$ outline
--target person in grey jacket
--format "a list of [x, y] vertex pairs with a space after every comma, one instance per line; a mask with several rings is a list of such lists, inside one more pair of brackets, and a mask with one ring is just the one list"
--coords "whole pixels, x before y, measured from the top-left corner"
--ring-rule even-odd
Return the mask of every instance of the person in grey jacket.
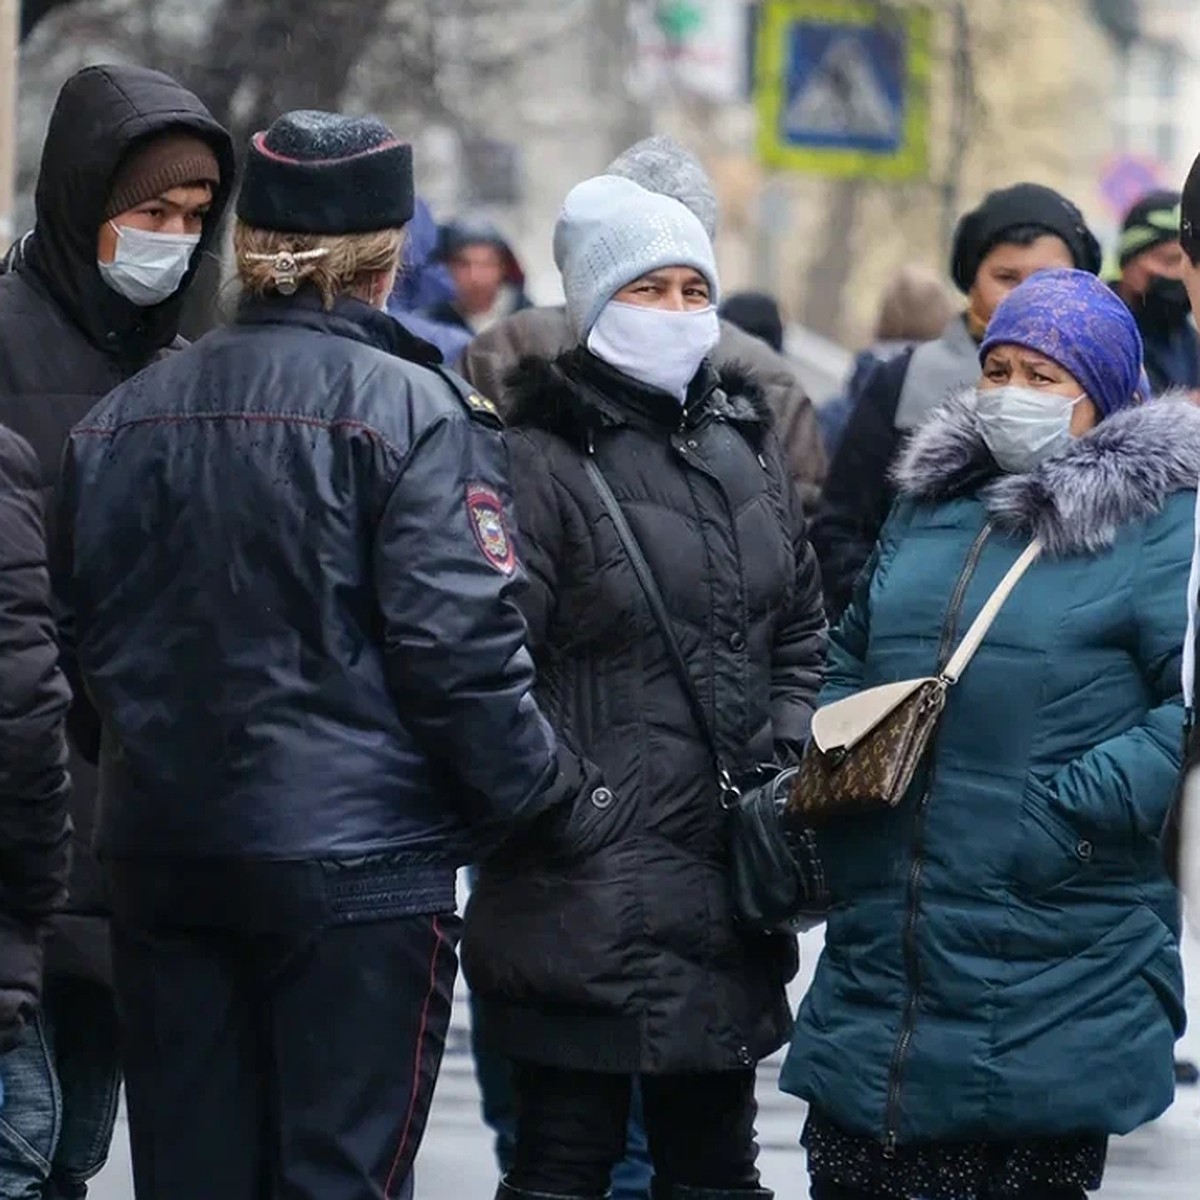
[[992, 314], [1005, 296], [1032, 274], [1048, 268], [1075, 267], [1096, 274], [1101, 266], [1100, 247], [1077, 206], [1057, 192], [1039, 184], [1024, 183], [990, 193], [978, 208], [962, 216], [956, 231], [950, 264], [953, 280], [967, 298], [967, 310], [949, 323], [940, 337], [879, 364], [863, 382], [826, 480], [819, 512], [813, 523], [813, 541], [821, 566], [826, 606], [831, 622], [839, 618], [849, 603], [855, 582], [868, 561], [897, 493], [889, 469], [908, 438], [949, 395], [972, 382], [977, 374], [977, 349]]

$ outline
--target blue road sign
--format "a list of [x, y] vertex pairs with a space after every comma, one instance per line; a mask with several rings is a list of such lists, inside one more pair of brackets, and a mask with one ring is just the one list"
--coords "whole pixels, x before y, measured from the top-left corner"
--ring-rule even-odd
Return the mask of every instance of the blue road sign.
[[911, 7], [882, 14], [877, 5], [849, 0], [767, 0], [760, 26], [757, 82], [761, 153], [768, 164], [842, 176], [871, 175], [894, 178], [909, 177], [924, 172], [927, 156], [928, 88], [931, 20], [928, 8]]

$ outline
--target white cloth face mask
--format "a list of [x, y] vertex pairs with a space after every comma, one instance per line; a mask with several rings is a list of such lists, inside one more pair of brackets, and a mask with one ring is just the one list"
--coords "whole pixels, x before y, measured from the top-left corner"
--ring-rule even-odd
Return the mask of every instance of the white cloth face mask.
[[119, 227], [109, 222], [117, 236], [116, 252], [112, 263], [97, 262], [100, 274], [109, 287], [138, 307], [150, 307], [165, 301], [177, 291], [188, 270], [192, 256], [200, 241], [200, 235], [168, 234], [151, 232], [129, 227]]
[[1071, 399], [1033, 389], [1009, 385], [992, 389], [976, 389], [976, 408], [982, 437], [999, 466], [1006, 472], [1017, 474], [1026, 473], [1064, 448], [1071, 440], [1070, 425], [1074, 408], [1087, 394]]
[[689, 311], [666, 310], [614, 301], [605, 305], [588, 336], [587, 347], [594, 355], [631, 378], [675, 397], [681, 404], [685, 401], [688, 387], [705, 359], [719, 341], [720, 329], [715, 307]]

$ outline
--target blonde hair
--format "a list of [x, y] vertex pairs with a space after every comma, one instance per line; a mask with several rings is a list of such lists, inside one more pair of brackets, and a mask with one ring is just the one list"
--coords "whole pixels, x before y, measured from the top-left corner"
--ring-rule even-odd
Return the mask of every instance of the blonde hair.
[[246, 292], [257, 297], [272, 292], [290, 295], [302, 284], [314, 286], [321, 296], [326, 309], [332, 308], [335, 298], [346, 293], [366, 299], [366, 285], [370, 276], [391, 271], [397, 264], [404, 237], [403, 229], [388, 229], [366, 233], [337, 235], [296, 234], [257, 228], [238, 220], [234, 230], [234, 248], [238, 278]]
[[875, 335], [878, 341], [927, 341], [939, 337], [960, 307], [939, 274], [928, 267], [918, 264], [910, 264], [901, 268], [885, 292], [881, 304]]

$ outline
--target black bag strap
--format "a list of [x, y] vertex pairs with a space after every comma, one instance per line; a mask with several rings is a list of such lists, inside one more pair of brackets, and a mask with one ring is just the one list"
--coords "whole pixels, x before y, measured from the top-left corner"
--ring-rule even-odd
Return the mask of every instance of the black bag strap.
[[587, 455], [584, 459], [585, 469], [613, 523], [619, 539], [629, 559], [667, 649], [669, 659], [687, 700], [694, 719], [713, 758], [722, 795], [722, 805], [728, 807], [741, 796], [721, 754], [702, 702], [693, 683], [681, 650], [672, 630], [668, 613], [652, 570], [618, 502], [594, 457]]

